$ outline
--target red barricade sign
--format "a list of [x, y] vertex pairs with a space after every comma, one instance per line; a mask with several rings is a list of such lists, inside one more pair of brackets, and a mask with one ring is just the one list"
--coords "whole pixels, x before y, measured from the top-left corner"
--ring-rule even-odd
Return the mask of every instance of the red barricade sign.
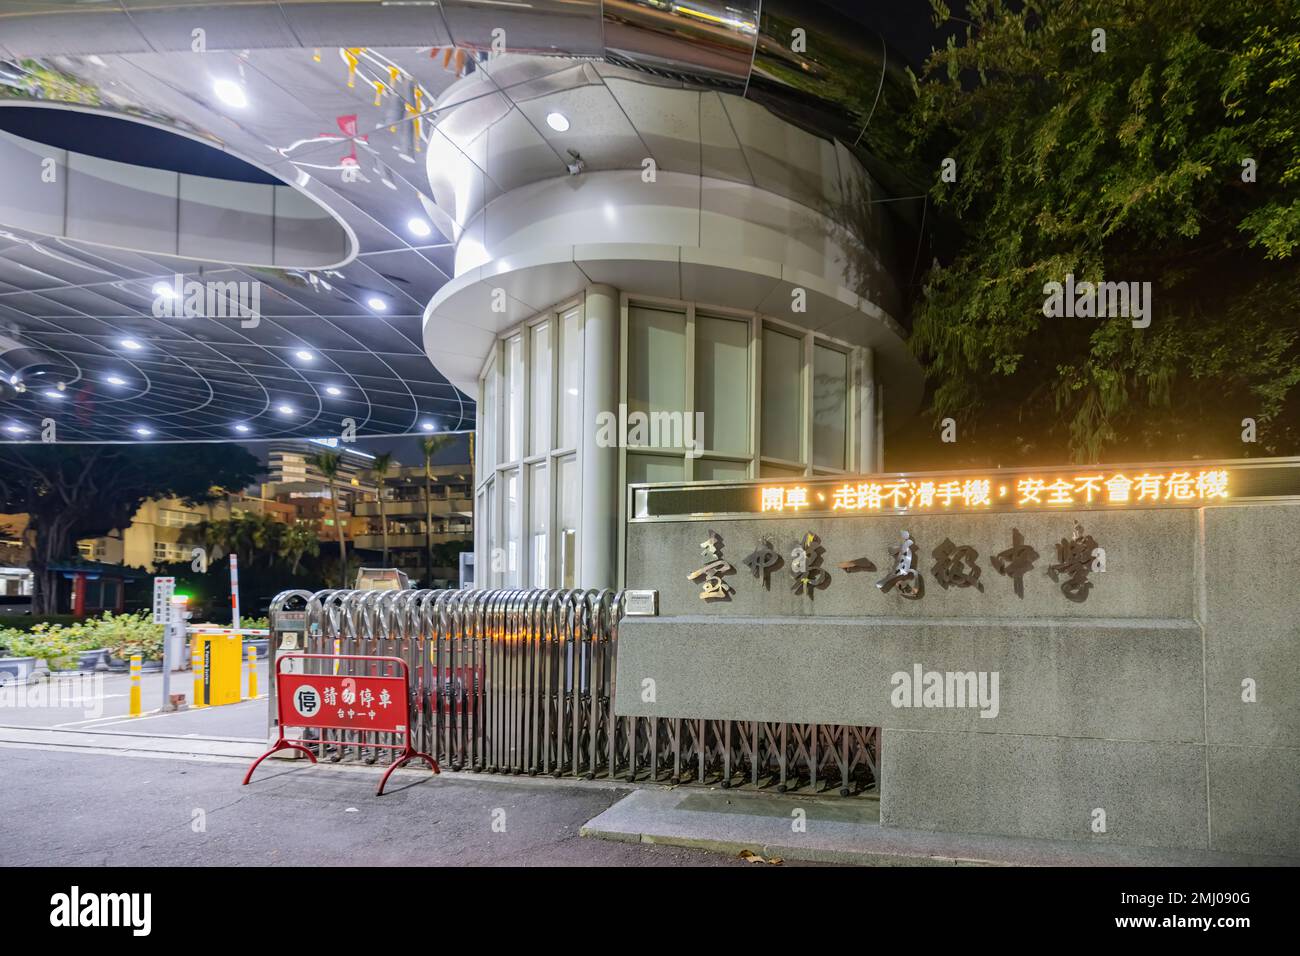
[[[247, 785], [260, 762], [278, 751], [289, 749], [303, 753], [315, 764], [316, 756], [310, 748], [345, 746], [392, 750], [400, 754], [384, 773], [376, 792], [381, 796], [389, 776], [399, 767], [416, 758], [426, 761], [435, 774], [441, 771], [431, 755], [416, 751], [411, 744], [409, 719], [410, 675], [406, 661], [396, 657], [356, 655], [288, 654], [277, 657], [275, 674], [279, 736], [274, 746], [253, 763], [242, 782]], [[319, 731], [332, 730], [347, 733], [352, 739], [341, 741], [285, 737], [286, 727], [314, 728]], [[289, 660], [317, 660], [330, 662], [330, 673], [314, 674], [284, 673], [281, 666]], [[335, 673], [344, 662], [361, 662], [360, 670], [388, 670], [391, 675]], [[395, 735], [402, 738], [401, 745], [390, 742]]]
[[283, 712], [290, 725], [364, 731], [405, 732], [409, 724], [406, 680], [399, 677], [285, 674], [277, 678], [277, 688], [291, 703]]

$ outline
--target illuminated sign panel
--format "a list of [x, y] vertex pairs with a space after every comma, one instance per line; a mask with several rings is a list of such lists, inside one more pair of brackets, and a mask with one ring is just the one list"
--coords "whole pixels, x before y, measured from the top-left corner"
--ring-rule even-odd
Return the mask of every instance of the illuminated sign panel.
[[756, 486], [758, 512], [797, 513], [805, 511], [917, 513], [944, 511], [1019, 510], [1046, 510], [1084, 506], [1110, 507], [1199, 505], [1229, 498], [1230, 470], [1216, 467], [1208, 470], [1122, 471], [980, 477], [874, 480], [829, 484], [825, 482]]
[[930, 472], [897, 472], [866, 475], [814, 475], [777, 479], [750, 479], [702, 482], [637, 483], [629, 486], [628, 518], [630, 522], [749, 515], [777, 519], [809, 515], [842, 516], [1007, 513], [1054, 511], [1118, 511], [1158, 508], [1190, 508], [1224, 506], [1248, 501], [1300, 499], [1300, 458], [1275, 458], [1138, 463]]

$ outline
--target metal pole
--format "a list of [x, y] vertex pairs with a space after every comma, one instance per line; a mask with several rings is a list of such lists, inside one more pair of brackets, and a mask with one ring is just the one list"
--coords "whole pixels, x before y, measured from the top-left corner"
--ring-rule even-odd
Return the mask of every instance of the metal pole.
[[175, 622], [178, 615], [178, 610], [175, 604], [169, 600], [164, 624], [162, 669], [163, 673], [162, 684], [162, 701], [161, 708], [165, 713], [168, 709], [170, 702], [170, 676], [172, 665], [172, 656], [171, 651], [173, 639], [173, 633], [176, 626]]
[[240, 607], [239, 600], [237, 555], [233, 552], [229, 555], [231, 588], [232, 620], [232, 628], [240, 629]]

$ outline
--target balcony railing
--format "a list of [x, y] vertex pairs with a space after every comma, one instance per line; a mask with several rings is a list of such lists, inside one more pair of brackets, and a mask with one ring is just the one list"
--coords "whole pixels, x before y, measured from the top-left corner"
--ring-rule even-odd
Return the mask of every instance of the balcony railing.
[[[459, 513], [467, 514], [472, 511], [472, 501], [468, 498], [457, 497], [443, 498], [434, 497], [431, 502], [433, 515], [445, 515]], [[420, 516], [425, 514], [425, 503], [422, 498], [417, 500], [384, 500], [384, 513], [388, 516]], [[378, 501], [360, 501], [355, 504], [355, 514], [360, 517], [376, 517], [380, 514]]]
[[[422, 549], [426, 548], [426, 536], [422, 534], [391, 534], [387, 537], [389, 550]], [[357, 548], [365, 550], [381, 550], [384, 544], [382, 535], [377, 533], [356, 536], [352, 543]], [[471, 530], [434, 533], [432, 539], [434, 544], [443, 544], [455, 541], [464, 541], [472, 536]]]

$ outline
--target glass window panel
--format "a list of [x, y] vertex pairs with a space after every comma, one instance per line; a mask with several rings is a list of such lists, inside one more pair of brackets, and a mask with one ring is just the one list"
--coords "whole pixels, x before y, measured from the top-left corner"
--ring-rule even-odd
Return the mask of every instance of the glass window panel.
[[705, 316], [696, 316], [696, 387], [695, 398], [696, 408], [703, 416], [703, 433], [701, 437], [704, 449], [739, 454], [749, 453], [750, 404], [749, 393], [749, 322]]
[[548, 473], [546, 467], [534, 467], [529, 470], [531, 484], [529, 502], [530, 514], [529, 527], [531, 574], [531, 586], [538, 588], [548, 587], [549, 559], [549, 508]]
[[546, 453], [551, 447], [551, 418], [553, 406], [551, 365], [550, 322], [545, 322], [532, 328], [532, 337], [530, 363], [530, 454], [534, 455]]
[[629, 453], [627, 457], [627, 483], [684, 481], [684, 460], [679, 457]]
[[846, 452], [848, 393], [848, 354], [818, 345], [814, 349], [813, 392], [813, 454], [815, 467], [841, 469], [845, 468]]
[[801, 427], [803, 421], [802, 356], [802, 339], [766, 327], [763, 332], [762, 367], [762, 445], [761, 452], [764, 456], [802, 462]]
[[583, 372], [583, 352], [582, 311], [579, 306], [564, 313], [561, 318], [560, 414], [559, 426], [560, 448], [576, 448], [581, 434], [582, 411], [581, 396]]
[[557, 476], [558, 510], [557, 519], [559, 587], [570, 588], [575, 586], [578, 559], [577, 540], [580, 517], [580, 480], [576, 456], [567, 456], [557, 461]]
[[[663, 448], [682, 447], [685, 407], [686, 383], [685, 379], [686, 317], [684, 313], [636, 307], [629, 308], [628, 378], [628, 444]], [[637, 428], [638, 418], [634, 418], [635, 413], [640, 413], [641, 428]]]
[[799, 477], [804, 475], [804, 470], [800, 468], [794, 468], [772, 464], [762, 463], [760, 466], [760, 477]]
[[514, 461], [522, 457], [523, 412], [524, 394], [523, 369], [523, 335], [515, 335], [505, 342], [504, 386], [505, 390], [505, 444], [503, 461]]
[[748, 475], [748, 467], [746, 463], [703, 458], [695, 460], [694, 469], [695, 480], [700, 481], [729, 480], [746, 479]]
[[518, 587], [520, 582], [520, 530], [519, 471], [516, 469], [506, 473], [503, 487], [504, 491], [503, 513], [505, 552], [503, 556], [504, 562], [504, 574], [503, 587]]
[[475, 575], [477, 584], [484, 587], [497, 587], [500, 583], [500, 562], [495, 557], [501, 547], [501, 540], [499, 530], [493, 523], [493, 515], [494, 479], [489, 479], [478, 499], [478, 506], [475, 517], [478, 527], [478, 533], [484, 536], [481, 540], [486, 542], [486, 547], [480, 547], [481, 554], [476, 558]]
[[493, 361], [485, 374], [482, 390], [483, 400], [481, 407], [482, 413], [481, 455], [485, 467], [481, 467], [480, 474], [489, 475], [497, 463], [497, 440], [498, 436], [497, 425], [497, 363]]

